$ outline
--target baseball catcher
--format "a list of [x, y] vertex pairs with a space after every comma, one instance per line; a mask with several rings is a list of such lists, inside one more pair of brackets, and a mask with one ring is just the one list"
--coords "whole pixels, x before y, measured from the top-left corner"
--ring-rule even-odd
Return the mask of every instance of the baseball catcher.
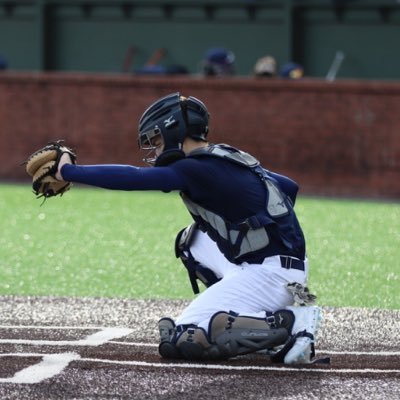
[[72, 163], [75, 164], [76, 160], [76, 155], [74, 151], [68, 147], [64, 146], [62, 140], [48, 143], [46, 146], [33, 153], [25, 162], [26, 171], [32, 178], [32, 186], [34, 194], [39, 198], [43, 197], [46, 198], [62, 195], [72, 187], [71, 182], [64, 181], [60, 176], [58, 180], [56, 176], [58, 170], [60, 161], [63, 154], [68, 154]]
[[[160, 342], [159, 353], [164, 359], [211, 360], [225, 359], [253, 352], [265, 351], [274, 356], [274, 361], [289, 364], [311, 363], [314, 356], [314, 345], [319, 327], [321, 309], [313, 304], [315, 297], [306, 289], [309, 268], [304, 235], [294, 209], [299, 186], [290, 178], [264, 168], [254, 156], [227, 144], [212, 144], [208, 142], [209, 114], [204, 102], [194, 97], [173, 93], [156, 101], [144, 113], [139, 121], [138, 138], [139, 147], [146, 151], [144, 160], [152, 167], [113, 164], [75, 165], [75, 155], [58, 143], [49, 145], [52, 158], [41, 162], [35, 161], [45, 149], [33, 156], [28, 171], [34, 178], [34, 191], [39, 195], [50, 197], [61, 190], [49, 185], [61, 179], [60, 187], [64, 190], [73, 182], [114, 190], [178, 192], [193, 221], [192, 225], [184, 229], [178, 234], [175, 245], [176, 256], [181, 260], [188, 273], [193, 290], [199, 295], [174, 320], [166, 316], [159, 321]], [[200, 293], [198, 282], [206, 288]]]

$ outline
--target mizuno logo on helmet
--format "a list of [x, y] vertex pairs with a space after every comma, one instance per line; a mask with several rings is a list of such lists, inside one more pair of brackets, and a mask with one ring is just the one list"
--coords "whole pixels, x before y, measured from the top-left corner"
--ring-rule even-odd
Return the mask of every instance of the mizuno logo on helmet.
[[170, 116], [169, 118], [163, 121], [166, 129], [167, 128], [168, 128], [176, 123], [176, 121], [173, 116]]

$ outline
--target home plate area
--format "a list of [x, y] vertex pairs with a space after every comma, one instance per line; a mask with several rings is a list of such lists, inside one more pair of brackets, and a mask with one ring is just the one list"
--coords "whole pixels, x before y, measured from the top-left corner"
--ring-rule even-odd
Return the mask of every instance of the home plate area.
[[28, 297], [0, 296], [0, 399], [188, 399], [272, 399], [335, 399], [340, 398], [363, 399], [400, 399], [400, 345], [398, 333], [400, 329], [400, 310], [380, 310], [347, 308], [343, 309], [323, 307], [324, 319], [317, 345], [317, 358], [329, 357], [332, 363], [292, 366], [274, 364], [263, 354], [246, 355], [224, 362], [204, 362], [194, 363], [164, 360], [159, 357], [157, 349], [158, 336], [157, 321], [162, 316], [176, 317], [187, 303], [183, 301], [82, 298]]

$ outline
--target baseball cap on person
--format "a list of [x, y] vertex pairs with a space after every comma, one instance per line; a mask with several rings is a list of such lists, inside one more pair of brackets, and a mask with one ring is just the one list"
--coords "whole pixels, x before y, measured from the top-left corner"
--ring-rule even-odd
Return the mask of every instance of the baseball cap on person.
[[303, 77], [304, 75], [304, 70], [302, 65], [293, 62], [289, 62], [282, 66], [281, 70], [280, 71], [280, 76], [284, 78], [295, 79], [299, 79]]
[[204, 57], [203, 64], [203, 70], [204, 74], [209, 76], [216, 75], [234, 75], [234, 68], [235, 56], [233, 52], [224, 48], [220, 47], [215, 47], [207, 50]]
[[254, 67], [254, 75], [259, 76], [275, 76], [277, 72], [277, 64], [275, 58], [271, 56], [267, 55], [258, 59]]

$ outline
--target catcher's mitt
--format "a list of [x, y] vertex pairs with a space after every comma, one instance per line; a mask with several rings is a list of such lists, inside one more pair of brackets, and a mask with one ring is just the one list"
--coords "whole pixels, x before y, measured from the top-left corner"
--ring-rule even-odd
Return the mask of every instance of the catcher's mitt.
[[32, 154], [26, 161], [26, 171], [32, 178], [32, 183], [33, 191], [38, 198], [43, 197], [47, 198], [63, 194], [72, 187], [72, 183], [56, 179], [55, 175], [57, 172], [61, 156], [65, 153], [69, 153], [72, 163], [75, 163], [76, 159], [76, 155], [73, 150], [63, 145], [62, 139], [57, 141], [48, 143], [46, 146]]

